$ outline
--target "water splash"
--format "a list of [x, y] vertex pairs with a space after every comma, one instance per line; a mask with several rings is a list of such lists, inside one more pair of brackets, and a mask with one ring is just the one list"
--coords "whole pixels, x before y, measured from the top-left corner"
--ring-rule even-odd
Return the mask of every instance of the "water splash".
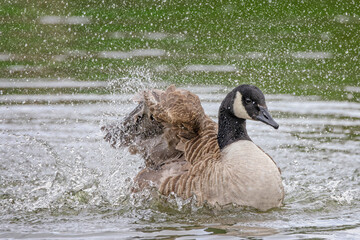
[[[344, 216], [356, 225], [356, 210], [359, 205], [359, 174], [357, 157], [359, 140], [357, 136], [358, 128], [356, 114], [359, 109], [359, 105], [336, 102], [328, 105], [316, 98], [301, 98], [290, 96], [268, 95], [269, 109], [274, 110], [274, 116], [280, 123], [280, 130], [269, 133], [267, 126], [252, 122], [248, 122], [248, 131], [254, 142], [260, 146], [273, 157], [282, 170], [286, 193], [285, 206], [265, 213], [260, 213], [253, 210], [231, 207], [219, 210], [196, 205], [194, 199], [183, 200], [174, 196], [162, 197], [151, 191], [131, 193], [134, 177], [144, 165], [143, 160], [128, 153], [126, 149], [113, 149], [102, 138], [100, 127], [104, 122], [121, 120], [135, 105], [126, 99], [133, 93], [154, 86], [152, 72], [144, 68], [133, 68], [125, 78], [111, 80], [114, 94], [105, 96], [91, 96], [91, 102], [84, 101], [73, 104], [64, 104], [59, 96], [54, 96], [54, 101], [47, 104], [23, 104], [0, 105], [1, 126], [0, 133], [0, 222], [20, 227], [31, 222], [45, 222], [44, 228], [49, 229], [49, 222], [41, 219], [52, 219], [54, 230], [66, 226], [76, 231], [70, 223], [82, 221], [93, 226], [99, 223], [116, 227], [135, 223], [144, 227], [144, 233], [153, 223], [155, 231], [161, 231], [162, 224], [166, 226], [174, 225], [181, 226], [210, 224], [209, 231], [214, 231], [214, 225], [221, 226], [238, 224], [239, 228], [260, 226], [285, 230], [304, 227], [306, 232], [313, 226], [321, 225], [321, 219], [331, 219], [337, 224], [328, 226], [348, 224], [337, 217]], [[206, 112], [216, 119], [219, 104], [224, 95], [224, 87], [213, 86], [209, 87], [188, 87], [199, 94]], [[294, 112], [288, 105], [293, 106], [302, 106], [301, 114]], [[333, 115], [334, 109], [339, 110], [339, 114]], [[71, 102], [71, 95], [65, 97]], [[30, 99], [36, 98], [33, 94]]]
[[132, 67], [127, 70], [124, 77], [120, 78], [112, 79], [108, 81], [108, 88], [113, 94], [118, 93], [124, 94], [127, 93], [134, 93], [138, 92], [142, 90], [154, 88], [159, 88], [163, 87], [164, 83], [159, 81], [155, 74], [149, 69], [145, 67]]

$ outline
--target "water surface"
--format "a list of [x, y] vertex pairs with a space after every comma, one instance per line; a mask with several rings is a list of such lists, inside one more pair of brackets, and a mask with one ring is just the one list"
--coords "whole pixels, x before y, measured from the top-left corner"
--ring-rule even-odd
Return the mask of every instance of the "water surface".
[[[0, 238], [23, 238], [42, 239], [47, 238], [92, 239], [165, 238], [188, 239], [233, 239], [255, 236], [260, 239], [295, 239], [304, 238], [333, 239], [351, 239], [360, 238], [360, 136], [360, 104], [346, 101], [324, 101], [315, 96], [305, 97], [286, 95], [266, 95], [269, 109], [280, 125], [278, 131], [258, 122], [248, 122], [248, 131], [253, 141], [269, 153], [281, 168], [286, 195], [284, 207], [266, 212], [259, 212], [252, 209], [240, 209], [232, 208], [219, 210], [196, 206], [191, 202], [178, 199], [160, 200], [145, 192], [134, 195], [130, 194], [132, 179], [144, 165], [139, 157], [130, 155], [125, 149], [113, 149], [102, 139], [103, 133], [99, 130], [103, 124], [119, 120], [135, 106], [130, 100], [132, 93], [126, 91], [122, 94], [99, 95], [95, 94], [77, 95], [66, 94], [48, 95], [0, 95], [0, 136]], [[199, 95], [206, 112], [216, 120], [219, 105], [229, 88], [222, 86], [186, 86]]]

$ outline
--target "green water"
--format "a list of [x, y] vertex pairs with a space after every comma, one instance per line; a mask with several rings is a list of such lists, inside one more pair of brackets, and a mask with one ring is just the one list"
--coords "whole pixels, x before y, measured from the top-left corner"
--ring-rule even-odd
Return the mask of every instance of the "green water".
[[[355, 1], [180, 1], [64, 1], [56, 0], [48, 1], [2, 0], [0, 7], [0, 53], [8, 56], [0, 62], [1, 78], [72, 78], [78, 80], [105, 80], [123, 77], [129, 75], [129, 70], [141, 66], [154, 72], [154, 80], [183, 84], [220, 84], [233, 86], [240, 83], [256, 84], [268, 93], [284, 93], [302, 95], [319, 95], [326, 99], [359, 101], [360, 4]], [[134, 57], [118, 59], [103, 58], [98, 53], [104, 51], [118, 51], [127, 52], [140, 49], [160, 49], [166, 52], [160, 56]], [[187, 66], [196, 64], [209, 65], [230, 65], [236, 67], [236, 71], [226, 72], [190, 72], [183, 69]], [[86, 18], [85, 22], [72, 24], [67, 21], [49, 25], [41, 20], [46, 16], [82, 16]], [[20, 93], [15, 89], [4, 89], [5, 94]], [[39, 93], [34, 90], [22, 90], [21, 93]], [[355, 91], [348, 91], [346, 87], [357, 87]], [[15, 66], [23, 66], [21, 70], [12, 67]]]

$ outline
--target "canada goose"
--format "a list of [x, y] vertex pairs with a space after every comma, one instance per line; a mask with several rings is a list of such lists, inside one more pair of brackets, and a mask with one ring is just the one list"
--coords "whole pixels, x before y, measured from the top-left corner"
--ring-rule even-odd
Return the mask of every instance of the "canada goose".
[[103, 126], [106, 133], [105, 138], [113, 147], [124, 146], [129, 147], [129, 151], [134, 154], [140, 154], [145, 160], [146, 168], [139, 172], [135, 179], [140, 189], [153, 184], [161, 194], [166, 195], [173, 193], [185, 199], [195, 195], [198, 204], [207, 203], [214, 206], [223, 206], [229, 204], [235, 204], [241, 206], [249, 206], [263, 211], [283, 205], [284, 191], [280, 171], [271, 157], [254, 144], [246, 132], [246, 120], [261, 121], [277, 129], [279, 126], [268, 112], [263, 93], [257, 87], [250, 85], [240, 85], [227, 94], [219, 109], [219, 119], [217, 124], [205, 114], [198, 96], [186, 90], [177, 89], [172, 85], [164, 91], [158, 90], [146, 90], [137, 97], [138, 106], [118, 125]]

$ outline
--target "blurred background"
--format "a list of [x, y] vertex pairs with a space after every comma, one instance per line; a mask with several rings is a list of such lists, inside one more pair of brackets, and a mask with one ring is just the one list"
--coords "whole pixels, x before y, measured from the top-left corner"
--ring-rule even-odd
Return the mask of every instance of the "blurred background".
[[[317, 95], [327, 99], [359, 101], [360, 93], [359, 81], [360, 77], [359, 62], [360, 46], [360, 3], [350, 0], [342, 1], [277, 1], [273, 0], [259, 1], [200, 1], [196, 0], [168, 1], [123, 1], [101, 0], [77, 1], [51, 0], [47, 1], [25, 0], [1, 0], [0, 9], [0, 88], [2, 94], [66, 92], [77, 93], [105, 93], [109, 91], [104, 82], [115, 79], [121, 79], [130, 75], [140, 67], [151, 76], [152, 81], [181, 84], [210, 84], [234, 86], [243, 83], [256, 84], [267, 93], [283, 93], [301, 95]], [[15, 82], [29, 82], [22, 85]], [[92, 84], [83, 82], [96, 81]], [[37, 82], [34, 86], [29, 83]]]

